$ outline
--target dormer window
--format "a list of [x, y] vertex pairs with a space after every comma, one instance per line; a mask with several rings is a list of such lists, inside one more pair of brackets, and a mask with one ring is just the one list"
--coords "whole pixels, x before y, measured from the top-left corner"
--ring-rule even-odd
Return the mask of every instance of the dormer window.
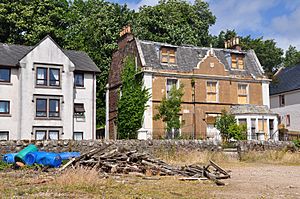
[[232, 66], [230, 66], [234, 69], [238, 69], [243, 70], [244, 68], [244, 55], [238, 54], [231, 54], [231, 58]]
[[166, 47], [162, 47], [161, 50], [161, 63], [168, 63], [172, 64], [176, 63], [175, 48]]

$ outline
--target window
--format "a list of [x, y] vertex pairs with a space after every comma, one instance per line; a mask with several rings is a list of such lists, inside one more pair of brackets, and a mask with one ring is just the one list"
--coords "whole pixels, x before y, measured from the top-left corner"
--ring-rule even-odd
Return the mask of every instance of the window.
[[83, 116], [84, 116], [85, 111], [84, 106], [84, 104], [82, 103], [75, 103], [74, 106], [74, 116], [78, 117]]
[[35, 135], [35, 139], [38, 140], [46, 140], [46, 135], [47, 131], [45, 130], [36, 130]]
[[51, 98], [36, 98], [36, 117], [45, 118], [59, 118], [60, 116], [60, 100], [56, 98], [55, 99]]
[[59, 79], [60, 75], [60, 71], [59, 69], [55, 69], [51, 68], [49, 69], [50, 73], [50, 86], [59, 86], [60, 84], [60, 77]]
[[83, 140], [83, 132], [74, 132], [73, 135], [73, 139], [76, 140]]
[[36, 117], [47, 117], [47, 99], [36, 99]]
[[39, 67], [38, 69], [37, 67], [37, 77], [36, 84], [38, 85], [42, 85], [46, 86], [47, 84], [47, 68], [43, 68]]
[[171, 48], [163, 47], [161, 49], [161, 62], [164, 63], [174, 63], [172, 64], [176, 63], [175, 48]]
[[59, 131], [57, 130], [49, 130], [48, 135], [49, 140], [58, 140], [59, 138]]
[[258, 139], [256, 135], [256, 119], [251, 119], [251, 139]]
[[286, 125], [287, 127], [290, 126], [290, 115], [286, 115]]
[[217, 102], [218, 100], [218, 90], [217, 86], [218, 84], [217, 82], [213, 82], [209, 81], [208, 80], [206, 89], [207, 95], [207, 101], [210, 102]]
[[285, 105], [285, 95], [279, 95], [279, 103], [280, 107], [286, 106]]
[[52, 129], [48, 128], [44, 129], [38, 128], [36, 129], [35, 130], [35, 139], [38, 140], [59, 140], [59, 138], [60, 132], [63, 130], [60, 128], [56, 128]]
[[49, 99], [49, 117], [59, 117], [59, 100], [57, 99]]
[[10, 112], [10, 102], [8, 101], [1, 100], [0, 103], [0, 114], [9, 114]]
[[268, 131], [267, 120], [266, 119], [262, 120], [264, 119], [258, 119], [258, 129], [260, 132], [264, 132], [266, 135]]
[[9, 140], [9, 132], [7, 131], [0, 131], [0, 141], [5, 141]]
[[11, 70], [8, 68], [0, 68], [0, 82], [10, 82]]
[[244, 84], [239, 84], [238, 87], [238, 104], [247, 104], [248, 102], [248, 85]]
[[167, 79], [167, 85], [166, 89], [167, 97], [169, 97], [169, 94], [172, 88], [173, 87], [177, 88], [177, 86], [178, 80], [176, 79]]
[[37, 67], [36, 70], [36, 85], [41, 86], [59, 87], [60, 85], [60, 68], [46, 67]]
[[75, 87], [84, 87], [84, 74], [82, 73], [74, 73], [74, 83]]
[[244, 68], [244, 55], [234, 54], [231, 55], [232, 67], [234, 69], [238, 69], [243, 70]]

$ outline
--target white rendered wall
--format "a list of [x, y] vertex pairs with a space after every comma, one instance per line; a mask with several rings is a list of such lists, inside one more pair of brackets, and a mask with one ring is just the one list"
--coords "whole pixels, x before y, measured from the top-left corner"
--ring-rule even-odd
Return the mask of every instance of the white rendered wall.
[[[70, 60], [50, 38], [46, 38], [20, 61], [21, 67], [21, 76], [20, 80], [21, 96], [21, 119], [20, 126], [21, 139], [35, 139], [35, 135], [30, 133], [33, 132], [33, 126], [47, 127], [51, 126], [56, 127], [62, 126], [63, 130], [63, 135], [60, 135], [60, 139], [71, 139], [73, 136], [72, 126], [73, 122], [73, 88], [73, 78], [74, 64]], [[47, 120], [35, 119], [35, 102], [33, 102], [33, 97], [38, 94], [47, 96], [52, 95], [62, 96], [60, 110], [61, 120]], [[35, 85], [36, 71], [34, 68], [35, 63], [53, 64], [62, 65], [61, 74], [61, 89], [45, 88], [36, 88]]]
[[8, 131], [9, 133], [9, 139], [19, 139], [19, 134], [18, 136], [19, 128], [18, 130], [19, 110], [19, 101], [18, 97], [19, 93], [19, 72], [18, 68], [11, 68], [11, 82], [9, 83], [0, 83], [0, 100], [6, 100], [10, 101], [10, 114], [7, 116], [1, 116], [0, 114], [0, 131]]
[[96, 88], [96, 84], [95, 75], [91, 73], [85, 73], [84, 76], [84, 87], [78, 87], [74, 89], [75, 93], [74, 103], [84, 103], [85, 113], [85, 118], [74, 118], [74, 131], [77, 132], [83, 132], [83, 139], [95, 139], [96, 129], [95, 130], [96, 122], [96, 117], [95, 113], [96, 99], [94, 91], [96, 91], [95, 86]]
[[262, 91], [263, 101], [263, 105], [268, 106], [268, 108], [270, 108], [270, 104], [269, 91], [269, 82], [262, 82]]
[[152, 139], [153, 127], [153, 114], [152, 107], [153, 109], [152, 98], [152, 74], [148, 73], [145, 72], [144, 75], [143, 81], [144, 83], [144, 87], [149, 90], [148, 91], [150, 95], [150, 99], [147, 101], [146, 105], [147, 107], [144, 113], [142, 129], [140, 129], [138, 135], [138, 139]]
[[[279, 106], [279, 95], [274, 95], [270, 97], [271, 105], [271, 110], [275, 113], [279, 114], [279, 115], [281, 119], [281, 123], [284, 124], [287, 129], [291, 131], [296, 131], [300, 132], [300, 124], [299, 120], [300, 116], [300, 92], [299, 90], [297, 91], [282, 93], [283, 94], [285, 98], [285, 105], [282, 107]], [[291, 116], [290, 117], [290, 126], [287, 126], [287, 115]]]

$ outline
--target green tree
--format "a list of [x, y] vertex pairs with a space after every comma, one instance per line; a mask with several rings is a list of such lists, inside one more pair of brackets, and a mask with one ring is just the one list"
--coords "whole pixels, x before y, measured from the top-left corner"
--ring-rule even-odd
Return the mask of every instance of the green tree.
[[226, 110], [222, 110], [222, 115], [219, 117], [218, 117], [215, 125], [218, 130], [219, 130], [223, 141], [226, 142], [232, 137], [230, 131], [229, 127], [235, 124], [236, 124], [236, 120], [234, 116], [235, 115], [229, 114]]
[[247, 135], [246, 133], [247, 129], [246, 125], [239, 125], [236, 123], [229, 125], [228, 129], [229, 135], [229, 137], [234, 139], [237, 140], [245, 140], [247, 139]]
[[135, 16], [134, 29], [135, 34], [141, 39], [143, 39], [160, 42], [164, 42], [176, 45], [185, 44], [190, 44], [200, 46], [205, 46], [209, 45], [208, 41], [209, 37], [209, 27], [215, 23], [215, 17], [210, 10], [208, 3], [201, 0], [195, 0], [193, 5], [183, 0], [160, 0], [158, 4], [154, 6], [143, 6]]
[[154, 117], [155, 120], [163, 119], [161, 120], [166, 123], [166, 130], [168, 134], [172, 134], [173, 135], [169, 137], [175, 137], [174, 134], [174, 130], [178, 129], [181, 127], [181, 123], [179, 113], [181, 110], [181, 105], [183, 93], [183, 84], [180, 84], [180, 86], [177, 90], [176, 86], [173, 86], [170, 91], [168, 95], [168, 97], [164, 96], [160, 105], [155, 108], [159, 111], [158, 112]]
[[137, 131], [142, 127], [143, 115], [146, 108], [146, 103], [150, 97], [148, 90], [144, 88], [141, 73], [137, 73], [135, 66], [135, 61], [133, 57], [129, 56], [124, 59], [124, 66], [121, 77], [122, 77], [122, 87], [120, 93], [120, 98], [118, 101], [118, 112], [117, 121], [118, 139], [137, 139]]
[[105, 88], [108, 76], [108, 70], [110, 66], [112, 53], [117, 49], [117, 44], [116, 42], [119, 37], [119, 33], [123, 26], [127, 25], [132, 19], [133, 15], [133, 11], [129, 10], [126, 5], [122, 6], [122, 5], [110, 3], [103, 0], [74, 0], [71, 4], [67, 19], [68, 24], [70, 24], [66, 32], [65, 39], [65, 48], [76, 50], [81, 50], [87, 52], [100, 69], [101, 72], [97, 79], [97, 106], [97, 125], [103, 126], [105, 123]]
[[44, 37], [49, 34], [55, 39], [55, 41], [61, 45], [63, 45], [63, 39], [65, 34], [65, 30], [68, 26], [65, 20], [67, 14], [69, 9], [69, 5], [67, 0], [22, 0], [15, 1], [7, 0], [0, 0], [0, 42], [19, 44], [34, 45], [38, 42]]
[[300, 63], [300, 51], [297, 51], [296, 47], [290, 45], [288, 49], [286, 50], [285, 55], [284, 62], [284, 66], [287, 67], [293, 66], [299, 63]]

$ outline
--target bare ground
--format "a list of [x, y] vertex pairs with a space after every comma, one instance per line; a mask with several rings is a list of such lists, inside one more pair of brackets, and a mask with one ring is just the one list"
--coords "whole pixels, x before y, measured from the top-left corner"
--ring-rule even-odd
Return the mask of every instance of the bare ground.
[[76, 171], [72, 174], [66, 173], [54, 175], [50, 173], [40, 173], [32, 170], [26, 171], [20, 171], [0, 172], [0, 198], [10, 198], [14, 197], [21, 198], [113, 198], [300, 198], [300, 166], [290, 166], [274, 164], [233, 163], [221, 165], [226, 169], [231, 171], [231, 178], [224, 181], [226, 186], [219, 187], [209, 181], [193, 182], [183, 182], [178, 180], [179, 177], [160, 177], [160, 180], [146, 180], [140, 177], [126, 175], [124, 176], [116, 176], [106, 179], [102, 179], [94, 173]]

